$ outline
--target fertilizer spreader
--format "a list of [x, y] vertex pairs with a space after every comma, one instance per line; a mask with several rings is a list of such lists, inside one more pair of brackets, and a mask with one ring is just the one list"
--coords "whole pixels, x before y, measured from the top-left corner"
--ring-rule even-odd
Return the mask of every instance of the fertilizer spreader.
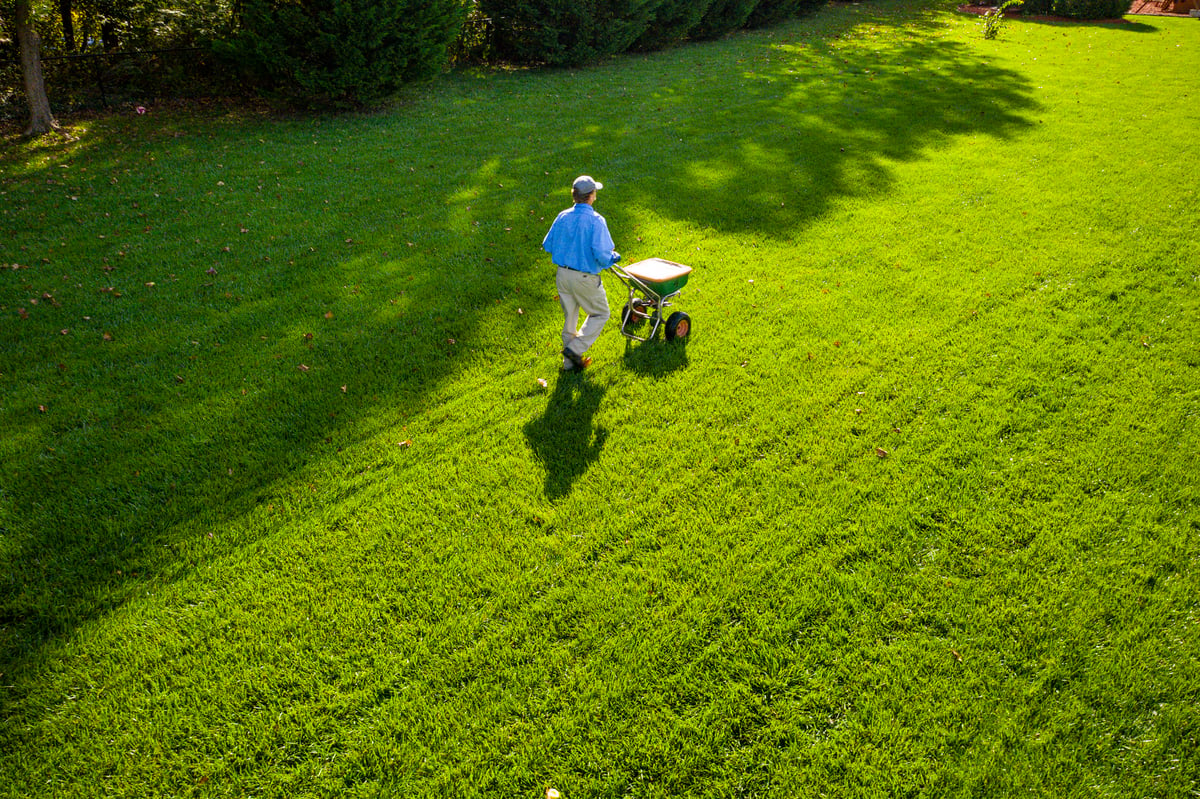
[[[670, 300], [678, 295], [687, 283], [691, 272], [691, 267], [660, 258], [651, 258], [622, 267], [616, 264], [610, 270], [628, 289], [628, 300], [622, 310], [620, 332], [628, 338], [638, 341], [647, 341], [654, 338], [665, 319], [665, 336], [668, 341], [686, 341], [691, 331], [690, 315], [678, 310], [665, 317], [665, 309], [671, 305]], [[639, 335], [639, 330], [649, 323], [651, 327], [645, 336]]]

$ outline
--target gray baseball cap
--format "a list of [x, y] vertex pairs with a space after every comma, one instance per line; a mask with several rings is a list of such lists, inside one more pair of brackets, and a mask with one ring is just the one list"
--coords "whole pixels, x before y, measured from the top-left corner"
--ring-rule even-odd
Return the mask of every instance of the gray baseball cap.
[[576, 178], [573, 184], [573, 190], [582, 195], [586, 195], [596, 190], [603, 188], [603, 184], [595, 180], [591, 176], [585, 175]]

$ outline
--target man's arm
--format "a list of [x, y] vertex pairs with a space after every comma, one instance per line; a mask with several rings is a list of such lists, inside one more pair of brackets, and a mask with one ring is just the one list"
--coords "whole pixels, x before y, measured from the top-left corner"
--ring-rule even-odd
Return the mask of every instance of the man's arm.
[[543, 240], [542, 246], [544, 251], [553, 255], [558, 245], [559, 233], [559, 220], [557, 216]]
[[603, 269], [609, 268], [620, 260], [620, 256], [614, 249], [614, 244], [605, 221], [601, 218], [593, 230], [592, 240], [591, 244], [593, 256], [597, 264]]

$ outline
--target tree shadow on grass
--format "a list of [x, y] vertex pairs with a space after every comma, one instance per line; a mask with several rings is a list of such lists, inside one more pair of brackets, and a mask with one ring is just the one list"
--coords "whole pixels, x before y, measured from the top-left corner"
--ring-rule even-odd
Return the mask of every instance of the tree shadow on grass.
[[[733, 41], [714, 43], [686, 75], [675, 69], [673, 53], [654, 54], [647, 61], [662, 64], [663, 84], [642, 96], [617, 95], [611, 117], [625, 123], [585, 127], [578, 149], [591, 156], [608, 187], [605, 208], [615, 235], [633, 229], [643, 208], [696, 227], [788, 240], [842, 198], [867, 197], [887, 192], [895, 179], [894, 163], [922, 159], [927, 152], [959, 136], [984, 136], [1000, 141], [1033, 124], [1027, 115], [1038, 108], [1025, 77], [990, 63], [967, 45], [935, 35], [943, 24], [931, 16], [889, 37], [883, 35], [894, 22], [867, 12], [860, 26], [880, 34], [878, 48], [842, 46], [838, 37], [804, 39], [802, 23], [777, 34], [757, 33], [760, 48]], [[628, 152], [653, 152], [633, 169], [625, 167]]]
[[586, 372], [578, 375], [569, 373], [560, 373], [544, 414], [526, 424], [524, 431], [534, 456], [546, 472], [544, 487], [545, 495], [552, 500], [560, 499], [568, 494], [574, 484], [600, 456], [608, 436], [607, 430], [592, 423], [606, 389], [594, 383]]

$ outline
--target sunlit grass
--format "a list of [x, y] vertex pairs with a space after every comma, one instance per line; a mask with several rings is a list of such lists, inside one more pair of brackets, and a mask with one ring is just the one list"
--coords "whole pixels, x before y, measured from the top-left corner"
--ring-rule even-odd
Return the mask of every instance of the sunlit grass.
[[[1196, 143], [1162, 133], [1199, 127], [1190, 67], [1200, 31], [1186, 21], [1142, 18], [1125, 27], [1014, 22], [985, 42], [976, 18], [884, 2], [837, 7], [783, 28], [574, 71], [452, 74], [406, 94], [392, 112], [361, 117], [276, 120], [160, 110], [87, 122], [74, 141], [15, 146], [0, 157], [0, 570], [0, 796], [211, 796], [542, 795], [552, 785], [566, 796], [1185, 795], [1200, 789], [1197, 759], [1197, 321]], [[696, 323], [688, 346], [632, 345], [607, 330], [585, 377], [558, 376], [560, 314], [540, 239], [581, 171], [605, 182], [599, 203], [627, 260], [662, 255], [696, 268], [678, 304]]]

